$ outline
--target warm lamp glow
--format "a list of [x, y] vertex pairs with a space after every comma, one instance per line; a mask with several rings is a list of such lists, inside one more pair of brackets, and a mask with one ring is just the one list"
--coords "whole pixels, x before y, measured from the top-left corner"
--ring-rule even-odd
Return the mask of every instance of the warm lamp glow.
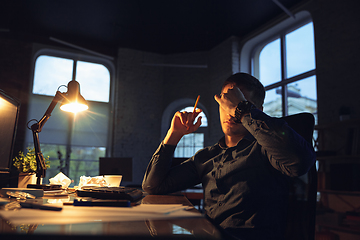
[[6, 101], [2, 98], [0, 96], [0, 107], [2, 107], [5, 103], [6, 105]]
[[[40, 184], [40, 179], [45, 177], [45, 172], [47, 168], [45, 162], [45, 160], [42, 154], [38, 135], [41, 131], [44, 125], [50, 117], [52, 112], [57, 104], [58, 102], [62, 102], [60, 109], [64, 111], [76, 113], [82, 111], [89, 109], [87, 103], [80, 93], [80, 86], [78, 82], [73, 79], [69, 82], [67, 87], [68, 91], [64, 93], [57, 91], [53, 99], [45, 113], [43, 117], [38, 121], [28, 128], [32, 130], [33, 134], [34, 143], [36, 159], [37, 167], [37, 174], [36, 172], [37, 179], [36, 184], [32, 184], [32, 187], [45, 189], [49, 186]], [[32, 120], [27, 123], [29, 124]]]
[[61, 105], [60, 109], [64, 111], [69, 112], [75, 113], [83, 111], [88, 109], [88, 106], [85, 104], [80, 103], [76, 102], [72, 103], [70, 103], [63, 105]]
[[61, 110], [68, 112], [76, 113], [82, 111], [87, 110], [88, 106], [85, 100], [80, 93], [80, 86], [78, 82], [74, 80], [73, 80], [68, 83], [68, 90], [60, 107]]

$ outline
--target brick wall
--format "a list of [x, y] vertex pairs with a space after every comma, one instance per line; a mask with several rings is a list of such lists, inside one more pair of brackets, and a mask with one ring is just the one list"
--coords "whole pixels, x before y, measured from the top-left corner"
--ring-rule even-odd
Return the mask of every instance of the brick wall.
[[[148, 162], [157, 146], [160, 138], [160, 122], [163, 105], [163, 97], [161, 93], [163, 82], [163, 70], [160, 68], [154, 68], [143, 65], [143, 58], [145, 53], [138, 51], [127, 49], [119, 49], [118, 53], [116, 94], [115, 99], [115, 114], [113, 152], [113, 157], [129, 157], [133, 158], [133, 178], [135, 183], [140, 183]], [[161, 56], [154, 54], [147, 54], [149, 58], [157, 59], [161, 60]]]
[[31, 69], [31, 57], [32, 45], [25, 42], [3, 38], [5, 39], [0, 38], [0, 89], [1, 89], [11, 96], [17, 99], [21, 103], [20, 110], [20, 115], [19, 115], [17, 136], [14, 148], [14, 152], [17, 152], [23, 148], [23, 144], [25, 137], [25, 133], [28, 129], [26, 128], [27, 118], [27, 107], [29, 94]]
[[359, 96], [360, 82], [359, 72], [360, 66], [359, 56], [360, 54], [360, 33], [359, 28], [360, 24], [360, 20], [358, 12], [360, 8], [357, 1], [349, 0], [340, 1], [334, 0], [318, 0], [312, 2], [308, 8], [312, 15], [314, 24], [317, 76], [319, 123], [321, 124], [339, 121], [339, 111], [342, 106], [349, 107], [351, 112], [352, 118], [360, 118], [360, 94]]
[[[113, 151], [113, 157], [133, 157], [133, 184], [140, 184], [149, 160], [164, 136], [161, 133], [161, 122], [165, 109], [173, 102], [182, 99], [196, 99], [197, 95], [201, 95], [200, 102], [208, 116], [209, 128], [209, 136], [206, 140], [205, 145], [212, 145], [222, 136], [218, 114], [218, 106], [213, 98], [214, 94], [219, 93], [221, 85], [225, 78], [231, 75], [232, 71], [231, 63], [232, 55], [232, 40], [224, 42], [210, 52], [203, 52], [168, 55], [161, 55], [127, 49], [119, 49], [118, 53], [117, 76], [116, 110]], [[204, 65], [209, 66], [204, 69]]]

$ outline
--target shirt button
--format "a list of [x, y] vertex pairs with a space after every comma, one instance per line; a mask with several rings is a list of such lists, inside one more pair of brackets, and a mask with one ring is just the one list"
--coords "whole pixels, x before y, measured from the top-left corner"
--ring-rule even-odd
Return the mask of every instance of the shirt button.
[[224, 203], [220, 202], [219, 201], [218, 206], [222, 206], [223, 204]]

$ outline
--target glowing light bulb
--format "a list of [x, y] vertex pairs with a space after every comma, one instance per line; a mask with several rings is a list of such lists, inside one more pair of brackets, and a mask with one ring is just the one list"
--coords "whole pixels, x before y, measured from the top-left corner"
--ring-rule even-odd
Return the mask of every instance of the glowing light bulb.
[[64, 111], [69, 112], [75, 113], [87, 110], [88, 108], [88, 106], [87, 105], [76, 102], [73, 103], [65, 104], [60, 107], [60, 109]]

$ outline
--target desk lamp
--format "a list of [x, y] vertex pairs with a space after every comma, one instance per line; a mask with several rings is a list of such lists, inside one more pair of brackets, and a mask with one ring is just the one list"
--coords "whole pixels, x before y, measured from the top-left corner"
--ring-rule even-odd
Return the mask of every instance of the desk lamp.
[[63, 93], [58, 90], [48, 108], [42, 118], [30, 127], [32, 131], [36, 158], [37, 167], [36, 174], [37, 180], [36, 185], [30, 185], [32, 187], [40, 189], [44, 189], [50, 186], [45, 184], [40, 184], [40, 180], [45, 177], [45, 172], [47, 168], [45, 164], [45, 160], [41, 151], [38, 133], [40, 133], [44, 125], [50, 117], [53, 110], [57, 104], [57, 103], [62, 101], [60, 108], [61, 110], [74, 113], [86, 110], [89, 108], [85, 100], [80, 93], [80, 86], [78, 82], [72, 79], [67, 86], [67, 92]]

